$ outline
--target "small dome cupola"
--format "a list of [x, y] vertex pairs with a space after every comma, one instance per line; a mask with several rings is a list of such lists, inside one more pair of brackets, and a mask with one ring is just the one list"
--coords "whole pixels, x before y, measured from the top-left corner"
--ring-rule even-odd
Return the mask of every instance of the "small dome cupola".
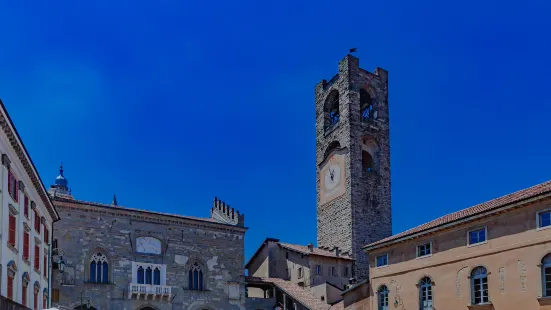
[[62, 163], [60, 166], [59, 175], [56, 177], [55, 182], [56, 187], [60, 187], [66, 189], [67, 189], [68, 184], [68, 180], [64, 177], [63, 172], [63, 168]]

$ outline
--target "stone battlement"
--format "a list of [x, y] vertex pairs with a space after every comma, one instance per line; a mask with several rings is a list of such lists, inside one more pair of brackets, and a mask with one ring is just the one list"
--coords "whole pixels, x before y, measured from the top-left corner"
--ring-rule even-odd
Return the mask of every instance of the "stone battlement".
[[213, 202], [213, 206], [211, 209], [211, 218], [222, 222], [228, 224], [244, 227], [244, 215], [239, 213], [238, 211], [228, 205], [224, 202], [215, 197]]

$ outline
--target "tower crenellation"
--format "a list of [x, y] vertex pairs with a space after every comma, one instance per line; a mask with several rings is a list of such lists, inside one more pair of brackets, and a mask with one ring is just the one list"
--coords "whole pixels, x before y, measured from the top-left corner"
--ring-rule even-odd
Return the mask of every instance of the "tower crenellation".
[[323, 80], [315, 87], [316, 117], [317, 223], [318, 229], [318, 247], [333, 250], [341, 254], [351, 253], [356, 260], [355, 276], [362, 280], [368, 277], [368, 256], [361, 250], [362, 246], [391, 235], [390, 174], [389, 124], [388, 109], [388, 71], [377, 67], [372, 73], [359, 67], [359, 59], [348, 54], [339, 64], [339, 71], [330, 81]]

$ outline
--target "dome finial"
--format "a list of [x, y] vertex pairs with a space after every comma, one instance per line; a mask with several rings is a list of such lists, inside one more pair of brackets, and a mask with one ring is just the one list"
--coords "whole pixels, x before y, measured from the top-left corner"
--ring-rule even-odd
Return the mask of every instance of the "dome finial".
[[63, 176], [63, 166], [61, 161], [60, 166], [60, 167], [59, 171], [61, 176]]
[[112, 205], [117, 206], [118, 206], [117, 199], [116, 200], [116, 195], [114, 194], [113, 198]]

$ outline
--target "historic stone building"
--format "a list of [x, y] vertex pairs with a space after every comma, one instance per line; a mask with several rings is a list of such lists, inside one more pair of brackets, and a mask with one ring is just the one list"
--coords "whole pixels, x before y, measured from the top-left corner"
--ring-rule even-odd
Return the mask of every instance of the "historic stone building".
[[[373, 73], [359, 67], [359, 59], [348, 54], [339, 64], [339, 71], [330, 81], [323, 80], [315, 86], [317, 209], [317, 248], [312, 245], [305, 246], [282, 243], [275, 239], [268, 238], [246, 266], [250, 276], [247, 280], [249, 287], [250, 307], [259, 307], [262, 297], [273, 300], [264, 302], [290, 309], [295, 306], [306, 309], [317, 309], [340, 301], [342, 292], [352, 280], [368, 278], [369, 269], [368, 258], [361, 246], [391, 236], [390, 164], [388, 93], [388, 72], [378, 67]], [[275, 289], [275, 294], [271, 293], [271, 288]], [[281, 296], [276, 294], [282, 290]]]
[[388, 73], [379, 67], [372, 73], [359, 67], [359, 59], [348, 54], [339, 64], [339, 72], [328, 83], [325, 79], [315, 87], [316, 116], [317, 212], [317, 239], [318, 247], [330, 250], [337, 246], [342, 253], [351, 255], [355, 260], [354, 276], [360, 280], [368, 277], [368, 257], [361, 249], [363, 245], [391, 236], [390, 163], [388, 93]]
[[192, 310], [213, 309], [244, 309], [245, 293], [243, 268], [244, 258], [244, 216], [220, 200], [215, 199], [208, 218], [200, 218], [142, 210], [119, 206], [114, 197], [112, 205], [76, 200], [69, 191], [67, 182], [61, 169], [60, 174], [49, 192], [62, 220], [54, 227], [55, 249], [52, 291], [53, 304], [78, 309], [83, 304], [90, 304], [90, 309], [107, 310], [150, 310], [187, 309]]

